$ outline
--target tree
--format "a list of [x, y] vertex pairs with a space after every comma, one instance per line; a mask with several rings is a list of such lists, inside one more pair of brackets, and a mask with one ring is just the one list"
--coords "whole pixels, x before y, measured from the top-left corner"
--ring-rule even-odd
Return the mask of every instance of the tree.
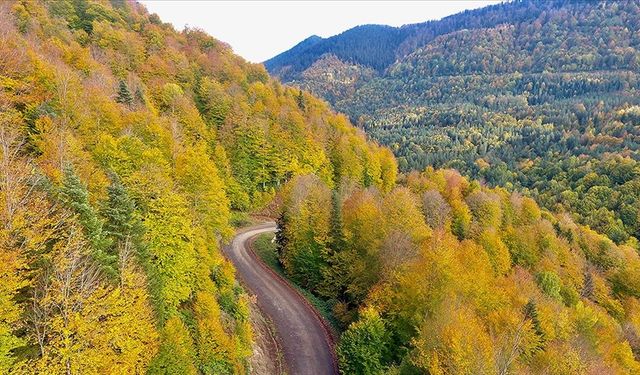
[[417, 337], [413, 341], [415, 348], [412, 359], [417, 367], [432, 374], [444, 374], [448, 373], [463, 374], [488, 374], [497, 372], [494, 356], [494, 348], [490, 337], [482, 325], [480, 320], [474, 312], [467, 306], [453, 306], [449, 303], [443, 306], [441, 311], [425, 321], [420, 327]]
[[544, 343], [545, 339], [545, 335], [540, 322], [536, 305], [534, 301], [530, 299], [524, 306], [523, 311], [525, 318], [526, 319], [531, 321], [534, 330], [539, 339], [540, 343], [540, 348]]
[[3, 111], [0, 115], [0, 201], [4, 203], [0, 209], [0, 281], [0, 348], [0, 373], [10, 373], [13, 366], [16, 361], [12, 351], [25, 344], [25, 340], [17, 335], [15, 331], [22, 326], [21, 317], [24, 308], [15, 300], [22, 289], [29, 285], [26, 276], [27, 262], [22, 245], [26, 241], [19, 239], [25, 235], [24, 230], [30, 227], [37, 230], [41, 229], [32, 222], [25, 220], [29, 210], [33, 210], [30, 215], [36, 218], [40, 214], [32, 204], [34, 196], [33, 190], [29, 188], [28, 183], [31, 176], [29, 172], [31, 165], [21, 157], [25, 140], [10, 123], [19, 123], [19, 117], [17, 113], [10, 111]]
[[383, 213], [387, 221], [387, 229], [389, 232], [394, 231], [405, 232], [416, 246], [421, 245], [423, 241], [427, 240], [431, 234], [431, 230], [426, 226], [424, 217], [418, 205], [418, 200], [408, 188], [404, 187], [397, 187], [385, 196], [382, 206]]
[[229, 112], [231, 105], [230, 100], [223, 87], [220, 83], [205, 76], [201, 81], [197, 91], [197, 102], [198, 108], [206, 121], [216, 127], [220, 127], [224, 122]]
[[134, 99], [125, 81], [121, 80], [120, 79], [119, 83], [117, 95], [116, 100], [116, 102], [129, 106], [133, 103]]
[[331, 213], [330, 234], [330, 238], [329, 247], [333, 253], [337, 253], [344, 250], [346, 246], [345, 242], [343, 229], [342, 210], [342, 200], [338, 191], [334, 190], [332, 193], [332, 208]]
[[303, 91], [300, 89], [297, 96], [296, 97], [296, 101], [299, 109], [303, 111], [306, 109], [306, 103]]
[[60, 200], [73, 212], [77, 215], [78, 222], [82, 227], [85, 235], [90, 243], [92, 256], [108, 275], [114, 278], [117, 274], [117, 256], [108, 253], [110, 242], [103, 230], [103, 225], [89, 201], [89, 195], [86, 187], [75, 173], [72, 167], [68, 165], [63, 169], [63, 178], [62, 185], [60, 189]]
[[286, 199], [287, 210], [286, 215], [287, 220], [286, 227], [287, 244], [282, 255], [281, 260], [287, 273], [295, 280], [304, 286], [314, 290], [320, 285], [324, 269], [328, 260], [330, 237], [329, 238], [331, 215], [331, 193], [327, 186], [315, 176], [299, 176], [292, 180], [289, 187], [289, 194]]
[[224, 189], [224, 184], [213, 161], [207, 155], [203, 144], [198, 144], [192, 147], [188, 147], [176, 157], [176, 178], [189, 201], [192, 210], [199, 223], [205, 228], [212, 241], [229, 238], [231, 232], [228, 223], [230, 211], [229, 202]]
[[134, 265], [127, 265], [121, 271], [121, 283], [116, 287], [102, 283], [86, 300], [80, 313], [85, 322], [77, 325], [77, 339], [82, 345], [80, 368], [82, 372], [111, 373], [121, 372], [132, 373], [139, 373], [145, 371], [158, 350], [159, 340], [155, 325], [155, 318], [146, 289], [146, 279]]
[[18, 336], [14, 333], [17, 327], [21, 326], [22, 307], [16, 303], [16, 297], [20, 290], [28, 284], [21, 271], [26, 266], [25, 261], [19, 253], [4, 248], [0, 253], [0, 277], [3, 281], [0, 284], [0, 373], [10, 373], [17, 359], [13, 354], [13, 351], [26, 343], [24, 339]]
[[233, 374], [240, 371], [241, 367], [234, 357], [235, 353], [235, 346], [231, 338], [225, 331], [221, 323], [221, 315], [219, 306], [214, 296], [206, 292], [201, 291], [196, 294], [194, 305], [194, 313], [197, 324], [197, 332], [195, 342], [199, 358], [202, 362], [201, 369], [204, 374]]
[[383, 321], [376, 310], [372, 308], [366, 308], [361, 312], [359, 320], [351, 324], [347, 330], [343, 334], [337, 350], [341, 374], [367, 375], [383, 374], [385, 369], [384, 363], [388, 342], [388, 335]]
[[144, 238], [148, 246], [148, 250], [153, 271], [150, 278], [153, 287], [156, 291], [158, 313], [163, 320], [176, 314], [179, 305], [190, 298], [196, 286], [196, 272], [198, 264], [195, 243], [193, 223], [189, 214], [187, 201], [181, 195], [168, 191], [150, 203], [149, 211], [144, 218], [145, 232]]
[[544, 293], [553, 298], [560, 300], [562, 299], [560, 293], [562, 285], [562, 282], [560, 278], [555, 272], [551, 271], [544, 271], [537, 274], [536, 277], [537, 282], [540, 288]]
[[124, 265], [132, 254], [133, 255], [140, 250], [143, 231], [143, 227], [138, 214], [134, 200], [129, 195], [126, 189], [117, 176], [113, 174], [111, 183], [107, 188], [107, 199], [102, 208], [102, 215], [105, 219], [104, 228], [104, 232], [109, 238], [114, 248], [112, 252], [118, 255], [120, 267]]
[[287, 234], [287, 230], [288, 222], [286, 214], [284, 210], [283, 210], [278, 217], [276, 221], [277, 227], [275, 234], [276, 247], [276, 251], [278, 255], [278, 260], [281, 265], [284, 256], [289, 240]]
[[361, 303], [367, 295], [369, 289], [379, 280], [381, 268], [379, 253], [386, 234], [387, 224], [379, 202], [371, 191], [367, 190], [354, 192], [345, 202], [343, 206], [344, 233], [348, 251], [342, 253], [342, 261], [346, 262], [347, 272], [345, 276], [348, 280], [347, 293], [355, 304]]
[[179, 317], [174, 316], [167, 321], [161, 331], [161, 345], [158, 353], [151, 363], [147, 372], [153, 375], [176, 374], [181, 374], [196, 375], [198, 371], [193, 362], [196, 354], [193, 342], [189, 334], [188, 328], [184, 324]]
[[422, 200], [422, 208], [427, 224], [433, 229], [442, 229], [450, 218], [451, 209], [447, 202], [437, 190], [433, 189], [423, 193]]
[[40, 357], [36, 359], [35, 365], [39, 372], [59, 372], [74, 373], [98, 364], [84, 361], [93, 343], [83, 339], [81, 332], [93, 323], [97, 316], [87, 313], [86, 309], [90, 298], [95, 293], [101, 293], [103, 287], [100, 280], [100, 269], [89, 256], [90, 251], [82, 235], [81, 230], [73, 225], [60, 228], [60, 240], [54, 243], [51, 250], [51, 262], [43, 267], [38, 274], [36, 283], [32, 291], [31, 329], [39, 345]]
[[461, 240], [467, 237], [470, 227], [472, 217], [469, 209], [467, 205], [463, 202], [457, 199], [450, 202], [452, 212], [451, 231]]

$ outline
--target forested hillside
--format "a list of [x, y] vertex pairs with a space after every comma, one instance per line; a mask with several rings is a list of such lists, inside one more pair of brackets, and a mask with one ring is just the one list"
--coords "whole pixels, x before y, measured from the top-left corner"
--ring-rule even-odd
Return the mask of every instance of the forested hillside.
[[379, 25], [364, 25], [355, 27], [335, 36], [325, 39], [317, 36], [313, 36], [284, 52], [264, 62], [266, 68], [284, 81], [298, 80], [301, 74], [325, 54], [333, 55], [345, 62], [371, 68], [381, 73], [398, 59], [407, 55], [441, 35], [465, 29], [476, 29], [496, 26], [508, 22], [533, 20], [543, 12], [562, 6], [563, 0], [543, 2], [517, 2], [518, 4], [507, 2], [457, 14], [440, 20], [394, 27]]
[[[640, 111], [639, 79], [640, 59], [640, 2], [535, 1], [525, 0], [505, 3], [465, 12], [436, 21], [406, 26], [398, 30], [415, 30], [402, 43], [386, 43], [366, 58], [342, 53], [340, 49], [319, 49], [335, 38], [351, 45], [347, 50], [359, 51], [362, 38], [347, 38], [351, 31], [301, 49], [297, 54], [312, 61], [301, 66], [278, 59], [267, 61], [267, 67], [288, 82], [324, 97], [337, 109], [346, 113], [375, 139], [390, 147], [396, 155], [402, 170], [422, 169], [428, 165], [453, 168], [493, 185], [512, 188], [534, 197], [548, 209], [570, 211], [578, 221], [607, 234], [619, 244], [640, 236]], [[396, 61], [382, 67], [371, 65], [368, 58], [392, 51]]]
[[616, 245], [609, 239], [573, 222], [567, 214], [554, 215], [540, 208], [532, 199], [499, 188], [491, 189], [464, 178], [457, 171], [428, 169], [422, 173], [412, 172], [402, 179], [399, 186], [388, 192], [345, 185], [333, 190], [318, 178], [311, 176], [296, 177], [283, 188], [283, 205], [277, 238], [280, 260], [287, 274], [299, 284], [328, 301], [344, 329], [338, 348], [341, 371], [345, 374], [630, 374], [640, 372], [640, 300], [640, 255], [632, 246]]
[[[576, 222], [569, 215], [542, 210], [531, 198], [499, 188], [490, 189], [451, 170], [426, 169], [397, 177], [397, 163], [390, 150], [370, 142], [342, 116], [308, 93], [279, 84], [259, 65], [246, 63], [225, 44], [196, 29], [175, 30], [135, 2], [75, 0], [48, 2], [20, 0], [0, 3], [0, 313], [0, 374], [248, 374], [253, 336], [249, 317], [251, 299], [236, 280], [233, 266], [222, 256], [221, 247], [232, 235], [236, 216], [269, 206], [278, 208], [278, 256], [288, 276], [330, 304], [343, 329], [338, 348], [341, 370], [344, 374], [417, 373], [640, 373], [640, 260], [634, 240], [614, 238], [618, 243]], [[596, 217], [627, 220], [637, 213], [638, 170], [633, 143], [608, 158], [575, 157], [547, 166], [553, 159], [530, 160], [528, 167], [538, 180], [568, 186], [560, 195], [578, 205], [589, 204], [606, 209]], [[624, 107], [610, 113], [619, 121], [617, 137], [632, 143], [638, 109]], [[484, 165], [484, 176], [517, 176], [488, 158], [473, 165]], [[521, 119], [522, 128], [556, 130], [541, 118]], [[606, 117], [594, 122], [585, 105], [585, 128], [605, 129]], [[591, 137], [580, 135], [578, 144], [594, 153], [605, 152], [589, 145]], [[626, 211], [600, 204], [616, 198], [628, 206]], [[375, 77], [378, 68], [370, 66], [368, 76]], [[592, 212], [585, 206], [582, 221]], [[549, 207], [558, 202], [549, 196]]]
[[232, 236], [232, 211], [260, 209], [272, 199], [278, 186], [294, 176], [314, 174], [329, 187], [348, 182], [388, 192], [396, 181], [396, 163], [390, 151], [368, 142], [348, 121], [308, 94], [283, 86], [270, 78], [262, 66], [247, 63], [233, 54], [229, 47], [194, 28], [178, 32], [132, 1], [0, 1], [0, 356], [0, 373], [77, 374], [216, 374], [247, 373], [252, 340], [248, 296], [236, 282], [232, 266], [221, 256], [220, 245]]

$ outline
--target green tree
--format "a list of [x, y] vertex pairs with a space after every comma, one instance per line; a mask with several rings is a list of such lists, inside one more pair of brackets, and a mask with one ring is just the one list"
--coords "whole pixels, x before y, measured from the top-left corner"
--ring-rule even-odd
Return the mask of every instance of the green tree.
[[108, 199], [104, 204], [101, 213], [105, 219], [104, 228], [105, 233], [109, 236], [115, 245], [128, 239], [126, 238], [138, 239], [141, 234], [142, 230], [140, 219], [137, 215], [135, 202], [129, 195], [126, 189], [118, 177], [113, 175], [111, 184], [107, 188]]
[[164, 195], [154, 200], [144, 221], [145, 229], [145, 239], [148, 244], [149, 253], [155, 275], [150, 278], [153, 284], [160, 291], [156, 297], [160, 305], [160, 318], [165, 319], [177, 313], [179, 305], [190, 298], [195, 288], [196, 280], [196, 271], [198, 264], [195, 248], [194, 229], [186, 200], [181, 195], [167, 191]]
[[556, 273], [552, 271], [545, 271], [538, 274], [536, 278], [537, 283], [544, 293], [551, 297], [556, 299], [561, 300], [560, 292], [562, 287], [562, 281]]
[[299, 109], [303, 111], [306, 109], [306, 103], [303, 91], [301, 90], [299, 90], [298, 94], [296, 97], [296, 101]]
[[342, 335], [340, 343], [337, 350], [341, 374], [365, 375], [383, 374], [385, 369], [384, 360], [387, 349], [388, 341], [388, 335], [383, 321], [376, 310], [372, 308], [367, 308], [362, 313], [360, 319], [356, 322], [350, 325], [346, 332]]
[[125, 81], [121, 80], [120, 79], [119, 83], [117, 95], [116, 100], [116, 102], [127, 105], [128, 106], [132, 104], [134, 100], [134, 99]]
[[126, 189], [118, 177], [114, 175], [111, 183], [107, 188], [107, 199], [103, 204], [101, 212], [105, 220], [104, 227], [105, 234], [110, 240], [112, 244], [110, 254], [118, 257], [120, 271], [126, 266], [132, 256], [136, 255], [140, 256], [143, 244], [142, 239], [144, 228], [141, 221], [134, 201], [129, 195]]
[[332, 193], [332, 206], [330, 226], [330, 240], [328, 245], [332, 253], [336, 253], [344, 250], [346, 246], [343, 229], [342, 212], [342, 205], [341, 198], [339, 192], [334, 190]]
[[117, 257], [109, 252], [110, 241], [103, 229], [103, 224], [89, 201], [89, 194], [86, 187], [75, 173], [72, 167], [68, 165], [64, 167], [62, 185], [60, 189], [60, 199], [71, 211], [77, 215], [78, 222], [83, 229], [85, 235], [91, 246], [91, 255], [100, 266], [105, 273], [112, 277], [117, 276]]
[[532, 324], [534, 330], [539, 339], [539, 346], [542, 346], [544, 344], [545, 336], [544, 332], [541, 327], [541, 323], [539, 318], [537, 309], [536, 305], [534, 301], [530, 299], [525, 305], [523, 309], [525, 319], [530, 320]]

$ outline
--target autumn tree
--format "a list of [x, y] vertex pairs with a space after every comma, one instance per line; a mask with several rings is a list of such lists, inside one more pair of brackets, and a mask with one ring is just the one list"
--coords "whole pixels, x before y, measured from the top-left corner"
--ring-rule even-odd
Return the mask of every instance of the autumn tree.
[[286, 223], [285, 229], [287, 241], [281, 259], [285, 269], [293, 279], [312, 290], [318, 287], [322, 280], [322, 274], [328, 260], [330, 237], [329, 238], [331, 214], [331, 193], [327, 187], [314, 176], [302, 176], [293, 180], [290, 187], [290, 192], [287, 198]]
[[195, 270], [197, 266], [197, 260], [193, 240], [194, 233], [186, 199], [176, 193], [168, 192], [151, 203], [148, 214], [144, 218], [145, 233], [144, 238], [148, 245], [148, 249], [153, 267], [152, 280], [152, 289], [156, 288], [159, 307], [160, 316], [165, 319], [175, 314], [179, 305], [191, 297], [195, 286]]
[[422, 198], [422, 208], [427, 224], [433, 229], [440, 229], [445, 227], [450, 217], [451, 209], [449, 205], [437, 190], [430, 190], [423, 193]]

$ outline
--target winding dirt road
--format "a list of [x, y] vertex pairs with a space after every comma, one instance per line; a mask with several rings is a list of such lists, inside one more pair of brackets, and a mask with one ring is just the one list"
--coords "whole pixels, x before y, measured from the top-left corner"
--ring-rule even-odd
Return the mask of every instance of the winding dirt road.
[[338, 373], [332, 340], [328, 330], [323, 324], [317, 313], [302, 296], [260, 260], [256, 256], [249, 248], [250, 241], [258, 234], [275, 231], [276, 227], [275, 223], [271, 222], [244, 229], [239, 233], [225, 250], [228, 257], [233, 263], [241, 279], [245, 285], [257, 298], [259, 307], [274, 323], [284, 354], [290, 375], [321, 375], [328, 374], [333, 375]]

